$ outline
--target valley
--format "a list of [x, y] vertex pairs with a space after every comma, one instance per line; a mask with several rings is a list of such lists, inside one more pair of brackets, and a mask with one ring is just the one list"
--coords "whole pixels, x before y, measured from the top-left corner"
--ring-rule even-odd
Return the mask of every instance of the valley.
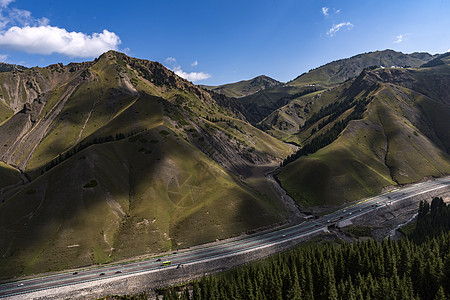
[[314, 216], [320, 219], [306, 223], [327, 227], [325, 216], [356, 202], [403, 186], [448, 176], [450, 172], [450, 127], [450, 63], [448, 55], [408, 54], [387, 50], [362, 54], [318, 67], [285, 84], [265, 76], [222, 86], [198, 86], [180, 77], [159, 63], [135, 58], [116, 51], [108, 51], [93, 61], [28, 68], [13, 68], [0, 73], [0, 147], [0, 255], [0, 278], [5, 279], [70, 269], [85, 268], [177, 251], [246, 235], [288, 226], [296, 226]]

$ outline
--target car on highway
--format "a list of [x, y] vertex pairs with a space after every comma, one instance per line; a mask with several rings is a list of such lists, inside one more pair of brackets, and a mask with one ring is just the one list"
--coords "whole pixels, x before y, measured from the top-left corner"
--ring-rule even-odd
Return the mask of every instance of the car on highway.
[[162, 263], [162, 266], [166, 266], [171, 265], [171, 261], [169, 260], [165, 261]]
[[104, 276], [106, 274], [102, 272], [102, 273], [99, 274], [99, 276]]
[[286, 234], [283, 234], [282, 237], [286, 237]]
[[24, 286], [24, 284], [22, 283], [20, 283], [16, 286], [19, 287]]
[[345, 209], [341, 212], [345, 213], [347, 210]]
[[71, 274], [76, 275], [78, 274], [78, 272], [74, 272]]
[[123, 272], [119, 270], [115, 272], [115, 274], [119, 274]]
[[155, 261], [157, 262], [161, 261], [161, 258], [159, 258]]
[[349, 212], [348, 215], [352, 215], [352, 212]]

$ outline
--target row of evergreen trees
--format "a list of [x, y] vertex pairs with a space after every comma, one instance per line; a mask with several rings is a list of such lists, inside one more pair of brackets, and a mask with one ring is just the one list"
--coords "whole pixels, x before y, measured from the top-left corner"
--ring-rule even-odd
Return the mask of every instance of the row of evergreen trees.
[[90, 140], [85, 140], [77, 144], [68, 150], [63, 153], [65, 154], [59, 154], [58, 156], [42, 167], [40, 173], [43, 174], [62, 162], [66, 160], [74, 155], [79, 152], [94, 144], [100, 144], [108, 142], [121, 140], [127, 137], [134, 135], [138, 133], [138, 131], [132, 131], [126, 135], [122, 133], [118, 133], [114, 136], [111, 135], [102, 137], [96, 137]]
[[[282, 167], [300, 157], [313, 153], [322, 148], [330, 144], [337, 139], [339, 135], [345, 128], [351, 120], [361, 119], [365, 110], [368, 100], [356, 102], [353, 112], [344, 119], [335, 123], [331, 129], [326, 132], [315, 137], [308, 143], [301, 148], [295, 153], [287, 157], [281, 164]], [[329, 116], [328, 120], [335, 117]]]
[[[181, 299], [185, 300], [198, 299], [347, 299], [450, 299], [450, 232], [441, 226], [442, 232], [420, 242], [408, 239], [393, 241], [389, 239], [379, 242], [372, 240], [354, 243], [312, 245], [300, 247], [256, 263], [250, 264], [222, 274], [202, 278], [186, 286], [164, 290], [164, 300]], [[421, 204], [421, 210], [417, 228], [429, 229], [431, 222], [442, 224], [449, 221], [448, 208], [441, 199], [433, 200], [430, 210], [423, 209], [426, 204]]]
[[431, 202], [431, 206], [427, 201], [421, 201], [419, 207], [418, 215], [416, 225], [413, 231], [409, 236], [409, 238], [417, 242], [422, 242], [431, 236], [437, 235], [441, 232], [450, 231], [450, 204], [447, 206], [441, 197], [434, 197]]

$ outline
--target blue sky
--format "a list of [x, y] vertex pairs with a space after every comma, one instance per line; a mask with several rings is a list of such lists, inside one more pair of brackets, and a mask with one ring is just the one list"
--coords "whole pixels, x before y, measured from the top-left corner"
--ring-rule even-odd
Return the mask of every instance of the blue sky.
[[302, 73], [331, 61], [369, 51], [392, 49], [406, 53], [420, 51], [433, 53], [444, 53], [450, 49], [450, 0], [407, 1], [362, 0], [257, 0], [176, 0], [120, 1], [0, 0], [0, 61], [28, 66], [46, 66], [52, 63], [91, 60], [108, 49], [114, 49], [135, 57], [158, 61], [195, 83], [217, 85], [251, 78], [263, 74], [281, 81], [290, 81]]

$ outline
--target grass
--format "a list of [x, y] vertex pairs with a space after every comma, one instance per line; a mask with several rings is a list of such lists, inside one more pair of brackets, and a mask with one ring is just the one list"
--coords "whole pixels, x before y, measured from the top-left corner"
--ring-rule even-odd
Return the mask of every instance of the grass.
[[[427, 124], [418, 124], [415, 120], [419, 119], [420, 111], [411, 110], [411, 103], [417, 103], [416, 94], [409, 90], [388, 86], [379, 89], [369, 107], [363, 120], [352, 121], [337, 140], [313, 154], [305, 157], [300, 158], [284, 167], [278, 175], [282, 185], [295, 200], [302, 206], [337, 205], [379, 193], [384, 186], [416, 182], [427, 176], [439, 176], [450, 173], [450, 159], [448, 155], [434, 144], [426, 135], [422, 134], [419, 128], [426, 128]], [[449, 126], [442, 124], [441, 131]], [[425, 99], [419, 99], [423, 101], [430, 101]]]
[[372, 237], [372, 228], [368, 226], [358, 226], [352, 225], [341, 229], [345, 232], [350, 234], [355, 237], [359, 238], [360, 237]]
[[[137, 143], [130, 143], [125, 139], [119, 141], [91, 146], [47, 172], [2, 205], [0, 211], [0, 228], [5, 234], [0, 237], [0, 250], [9, 257], [0, 263], [0, 277], [63, 269], [117, 260], [147, 253], [156, 253], [238, 235], [245, 231], [283, 220], [278, 205], [262, 197], [252, 189], [240, 183], [225, 170], [183, 139], [178, 139], [171, 133], [163, 143], [151, 143], [161, 139], [160, 131], [172, 132], [166, 126], [158, 126], [141, 133]], [[94, 188], [87, 188], [86, 178], [103, 178]], [[22, 222], [13, 221], [30, 214], [34, 215], [26, 227]], [[153, 152], [147, 154], [140, 152], [141, 147]], [[29, 189], [35, 190], [34, 194], [26, 194]]]
[[399, 229], [403, 234], [407, 236], [411, 234], [414, 230], [416, 226], [416, 222], [412, 222], [408, 223], [408, 224], [404, 226]]
[[13, 113], [12, 109], [7, 106], [0, 101], [0, 125], [8, 119], [13, 115]]
[[0, 188], [16, 184], [21, 182], [21, 179], [20, 172], [16, 169], [2, 162], [0, 162], [0, 179], [1, 177], [0, 184]]

